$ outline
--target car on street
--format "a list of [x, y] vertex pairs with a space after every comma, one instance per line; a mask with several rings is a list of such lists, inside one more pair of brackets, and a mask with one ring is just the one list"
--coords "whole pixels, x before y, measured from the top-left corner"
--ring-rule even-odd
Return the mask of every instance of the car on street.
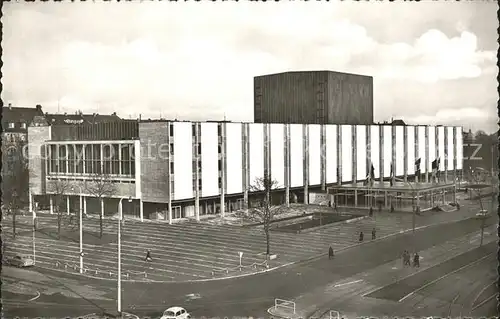
[[8, 260], [8, 264], [12, 266], [19, 267], [19, 268], [28, 267], [34, 266], [34, 260], [30, 257], [32, 256], [21, 254], [16, 254], [15, 256]]
[[171, 307], [167, 309], [166, 309], [163, 314], [161, 318], [162, 319], [190, 319], [191, 317], [190, 315], [184, 308], [180, 307]]
[[476, 213], [476, 217], [479, 218], [485, 218], [489, 216], [489, 214], [487, 210], [481, 210], [480, 212]]

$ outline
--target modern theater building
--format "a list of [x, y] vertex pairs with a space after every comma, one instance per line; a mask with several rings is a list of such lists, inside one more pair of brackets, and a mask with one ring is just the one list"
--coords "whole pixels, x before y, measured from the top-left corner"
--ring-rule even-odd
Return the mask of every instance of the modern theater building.
[[[96, 198], [85, 192], [84, 183], [103, 173], [116, 185], [116, 192], [105, 199], [105, 213], [116, 212], [119, 198], [132, 198], [132, 203], [124, 202], [123, 214], [146, 218], [154, 218], [152, 214], [159, 211], [167, 221], [185, 218], [195, 218], [252, 206], [253, 193], [249, 191], [256, 178], [260, 178], [268, 171], [277, 183], [281, 196], [273, 196], [282, 203], [295, 199], [307, 203], [309, 192], [326, 191], [329, 187], [365, 181], [372, 163], [374, 167], [374, 177], [378, 182], [391, 179], [391, 162], [396, 176], [405, 181], [413, 181], [416, 159], [421, 158], [421, 184], [429, 184], [431, 174], [431, 163], [440, 157], [439, 169], [442, 184], [454, 183], [463, 165], [462, 127], [426, 126], [364, 125], [268, 124], [223, 122], [131, 121], [127, 122], [72, 126], [52, 126], [34, 123], [28, 130], [30, 162], [30, 188], [35, 202], [47, 200], [51, 193], [51, 181], [64, 179], [73, 186], [65, 193], [69, 209], [78, 210], [79, 195], [84, 197], [83, 211], [100, 211]], [[364, 194], [360, 191], [356, 198]]]
[[[117, 212], [120, 198], [132, 199], [123, 201], [123, 214], [146, 218], [161, 218], [170, 221], [186, 218], [195, 218], [254, 206], [256, 197], [250, 190], [257, 179], [269, 174], [278, 184], [274, 198], [276, 204], [297, 201], [307, 203], [311, 192], [328, 192], [337, 204], [365, 206], [373, 204], [366, 201], [367, 194], [382, 196], [386, 207], [394, 197], [400, 202], [408, 199], [408, 190], [417, 188], [424, 193], [412, 194], [411, 198], [420, 198], [426, 192], [450, 193], [463, 165], [462, 127], [393, 125], [373, 123], [373, 77], [326, 71], [303, 71], [254, 77], [254, 109], [255, 123], [209, 122], [191, 122], [160, 120], [148, 121], [123, 121], [104, 123], [83, 123], [79, 125], [52, 125], [43, 119], [35, 119], [28, 129], [31, 203], [44, 203], [53, 210], [54, 185], [61, 180], [70, 185], [64, 193], [67, 212], [79, 210], [79, 198], [83, 198], [82, 210], [86, 212]], [[106, 195], [103, 204], [85, 190], [95, 180], [102, 180], [103, 175], [114, 187], [114, 193]], [[421, 165], [418, 185], [414, 186], [415, 163], [419, 158]], [[431, 177], [432, 163], [438, 163], [439, 181]], [[363, 184], [373, 167], [374, 185], [371, 181], [369, 189]], [[391, 186], [385, 186], [392, 179]], [[431, 195], [429, 205], [434, 201]]]

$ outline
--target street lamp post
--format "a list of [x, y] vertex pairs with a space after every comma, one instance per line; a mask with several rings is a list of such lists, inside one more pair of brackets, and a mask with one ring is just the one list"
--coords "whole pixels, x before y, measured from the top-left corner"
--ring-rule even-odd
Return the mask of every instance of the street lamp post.
[[[125, 198], [120, 198], [119, 203], [119, 207], [118, 228], [118, 240], [117, 238], [118, 244], [117, 242], [118, 248], [118, 271], [117, 278], [118, 276], [117, 283], [117, 308], [118, 314], [121, 314], [122, 309], [121, 286], [121, 225], [123, 212], [122, 205], [122, 200]], [[132, 202], [132, 198], [130, 196], [127, 201]]]
[[[83, 232], [82, 203], [82, 190], [80, 185], [78, 185], [79, 191], [80, 189], [79, 198], [79, 255], [80, 269], [80, 273], [83, 273]], [[74, 187], [72, 190], [74, 191]]]
[[480, 246], [484, 245], [483, 244], [484, 238], [484, 231], [486, 219], [489, 217], [488, 211], [486, 210], [481, 209], [479, 213], [476, 216], [476, 218], [481, 220], [481, 231]]
[[36, 242], [35, 244], [36, 238], [36, 233], [35, 235], [36, 229], [36, 213], [34, 208], [33, 207], [32, 198], [31, 189], [28, 189], [29, 207], [29, 209], [32, 214], [32, 223], [33, 221], [32, 230], [32, 238], [33, 258], [33, 263], [36, 264]]

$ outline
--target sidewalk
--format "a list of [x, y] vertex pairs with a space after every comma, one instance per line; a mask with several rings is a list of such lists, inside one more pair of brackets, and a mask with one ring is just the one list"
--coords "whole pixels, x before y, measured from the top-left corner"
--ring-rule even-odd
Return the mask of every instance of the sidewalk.
[[[421, 267], [417, 269], [410, 267], [403, 267], [401, 259], [394, 260], [388, 263], [334, 283], [330, 283], [298, 297], [287, 305], [269, 308], [267, 312], [276, 317], [294, 319], [303, 318], [330, 318], [330, 311], [338, 311], [341, 318], [356, 318], [360, 316], [374, 315], [373, 311], [378, 304], [384, 303], [384, 301], [363, 299], [363, 296], [379, 288], [441, 263], [453, 257], [478, 247], [480, 232], [474, 232], [433, 247], [419, 253], [421, 257]], [[495, 224], [485, 229], [484, 245], [497, 240]], [[359, 313], [365, 307], [365, 313]], [[295, 308], [295, 314], [293, 310], [293, 304]]]

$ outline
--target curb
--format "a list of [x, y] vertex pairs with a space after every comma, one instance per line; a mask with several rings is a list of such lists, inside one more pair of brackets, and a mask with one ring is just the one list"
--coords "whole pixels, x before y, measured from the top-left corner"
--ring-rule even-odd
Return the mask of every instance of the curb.
[[349, 219], [337, 222], [331, 223], [329, 223], [325, 225], [315, 227], [303, 230], [301, 230], [299, 234], [312, 232], [317, 230], [325, 228], [329, 226], [334, 226], [338, 225], [347, 224], [359, 221], [365, 219], [370, 218], [367, 216], [360, 216], [362, 217], [358, 217], [351, 219]]
[[[231, 276], [227, 276], [223, 277], [215, 278], [195, 279], [191, 280], [171, 281], [165, 280], [128, 280], [122, 278], [122, 282], [133, 283], [154, 283], [177, 284], [189, 283], [206, 282], [217, 281], [221, 280], [241, 278], [246, 277], [253, 275], [265, 273], [279, 269], [285, 267], [292, 265], [295, 262], [290, 262], [282, 265], [277, 266], [260, 271]], [[117, 280], [114, 278], [105, 278], [93, 276], [85, 274], [73, 273], [58, 269], [55, 269], [36, 265], [36, 268], [42, 269], [46, 269], [66, 274], [70, 276], [91, 278], [98, 280], [113, 281]]]

